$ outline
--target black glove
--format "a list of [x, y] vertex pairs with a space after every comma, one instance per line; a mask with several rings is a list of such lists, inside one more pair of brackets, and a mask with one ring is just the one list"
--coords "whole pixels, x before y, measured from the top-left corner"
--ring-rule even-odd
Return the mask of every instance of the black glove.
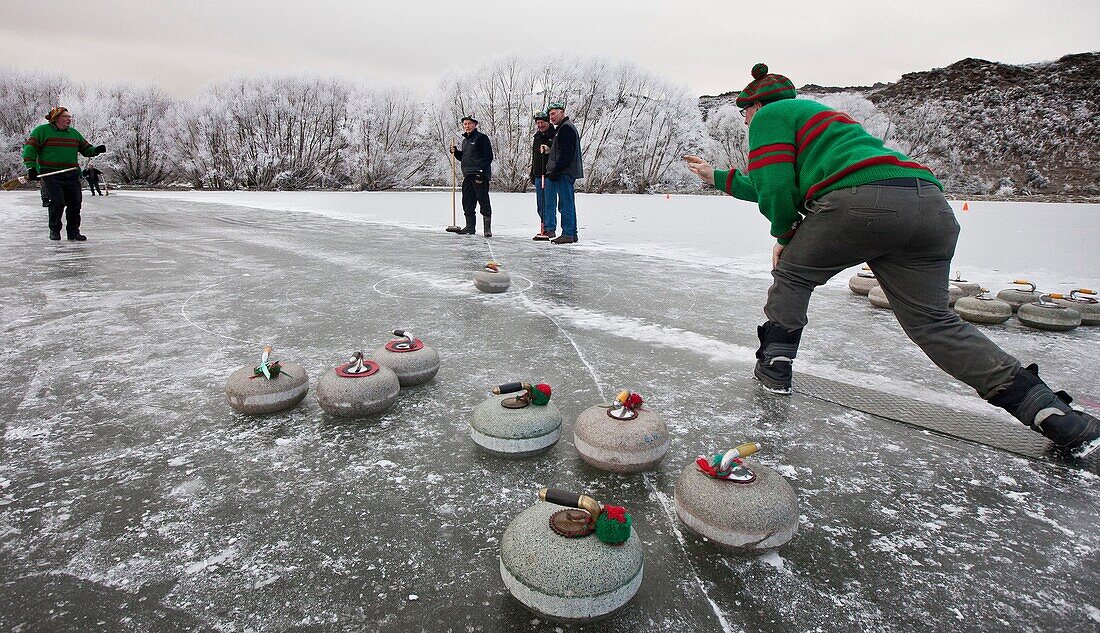
[[562, 175], [560, 171], [556, 171], [547, 172], [547, 178], [554, 182], [560, 180]]
[[27, 173], [27, 179], [31, 181], [38, 180], [38, 173], [36, 169], [32, 168], [28, 168]]
[[101, 144], [102, 145], [95, 146], [93, 149], [95, 157], [106, 152], [106, 146]]

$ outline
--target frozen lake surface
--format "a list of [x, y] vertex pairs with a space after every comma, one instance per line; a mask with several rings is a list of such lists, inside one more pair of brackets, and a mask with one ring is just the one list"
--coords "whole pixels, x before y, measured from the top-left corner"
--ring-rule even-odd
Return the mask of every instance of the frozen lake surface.
[[[125, 193], [85, 200], [85, 243], [49, 242], [37, 192], [0, 194], [0, 558], [0, 630], [433, 631], [552, 631], [559, 626], [525, 611], [504, 589], [497, 567], [500, 535], [543, 485], [571, 489], [629, 507], [646, 552], [645, 581], [626, 609], [598, 625], [561, 627], [568, 630], [633, 631], [975, 630], [1093, 630], [1100, 626], [1100, 479], [1094, 473], [1030, 460], [807, 398], [765, 396], [750, 377], [769, 277], [767, 224], [752, 205], [719, 196], [578, 196], [581, 243], [559, 247], [529, 240], [537, 227], [531, 194], [493, 194], [495, 238], [450, 235], [450, 193]], [[229, 373], [254, 361], [263, 343], [309, 370], [312, 383], [356, 349], [373, 350], [395, 326], [410, 329], [441, 353], [443, 367], [433, 382], [403, 391], [392, 410], [353, 422], [322, 413], [313, 393], [289, 412], [254, 419], [231, 412], [222, 391]], [[984, 415], [1006, 417], [934, 367], [902, 333], [891, 313], [874, 309], [846, 289], [852, 270], [817, 291], [795, 371]], [[1025, 276], [1048, 292], [1100, 285], [1100, 206], [970, 202], [955, 264], [964, 276], [998, 290]], [[684, 530], [671, 510], [675, 477], [697, 454], [718, 451], [749, 439], [765, 445], [759, 461], [777, 468], [799, 492], [799, 534], [778, 552], [754, 558], [721, 553]], [[631, 476], [610, 475], [583, 465], [572, 446], [572, 422], [579, 412], [625, 388], [638, 391], [669, 424], [673, 444], [657, 472]], [[544, 456], [511, 462], [478, 453], [468, 436], [468, 414], [494, 384], [513, 380], [550, 383], [566, 421], [562, 442]], [[1053, 334], [1027, 330], [1014, 321], [982, 331], [1025, 362], [1038, 362], [1049, 384], [1100, 410], [1100, 327]], [[515, 284], [503, 295], [480, 295], [469, 280], [489, 258], [502, 262]]]

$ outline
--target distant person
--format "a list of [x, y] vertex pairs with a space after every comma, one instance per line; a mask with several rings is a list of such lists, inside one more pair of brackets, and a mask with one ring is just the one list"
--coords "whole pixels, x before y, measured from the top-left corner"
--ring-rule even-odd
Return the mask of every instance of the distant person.
[[460, 161], [463, 176], [462, 189], [462, 203], [466, 225], [459, 233], [471, 235], [476, 234], [475, 217], [475, 210], [478, 205], [483, 217], [484, 233], [485, 237], [492, 237], [491, 226], [491, 207], [489, 193], [489, 185], [491, 178], [491, 164], [493, 160], [492, 146], [489, 137], [477, 130], [478, 122], [472, 113], [461, 118], [464, 131], [461, 149], [456, 148], [453, 141], [450, 148], [456, 159]]
[[[546, 186], [546, 166], [554, 135], [554, 129], [550, 124], [549, 114], [545, 111], [539, 111], [533, 115], [536, 127], [532, 144], [532, 161], [530, 177], [535, 189], [537, 211], [540, 221], [540, 229], [533, 239], [537, 241], [547, 241], [555, 237], [555, 231], [547, 230], [545, 194]], [[556, 219], [551, 224], [556, 227]]]
[[749, 153], [746, 172], [716, 170], [700, 157], [686, 156], [689, 168], [703, 180], [737, 198], [757, 202], [777, 241], [772, 254], [773, 280], [764, 309], [768, 320], [757, 329], [760, 342], [754, 374], [768, 392], [790, 394], [792, 387], [792, 367], [807, 320], [808, 303], [813, 290], [844, 269], [866, 262], [873, 271], [905, 332], [938, 367], [975, 389], [981, 397], [1002, 408], [1076, 457], [1084, 457], [1100, 446], [1100, 420], [1069, 407], [1069, 395], [1054, 393], [1038, 376], [1038, 366], [1024, 367], [949, 308], [948, 276], [960, 228], [942, 192], [942, 185], [927, 168], [888, 148], [847, 115], [812, 100], [797, 99], [792, 81], [758, 63], [752, 70], [753, 81], [735, 99], [748, 125]]
[[89, 166], [88, 168], [84, 169], [82, 173], [89, 186], [91, 195], [95, 195], [98, 193], [101, 197], [103, 193], [99, 185], [102, 172], [96, 168]]
[[[64, 213], [67, 239], [71, 241], [85, 241], [87, 237], [80, 233], [82, 193], [77, 153], [87, 157], [94, 157], [107, 151], [104, 145], [92, 146], [71, 124], [72, 117], [65, 107], [54, 107], [46, 116], [47, 123], [37, 126], [31, 133], [24, 145], [22, 156], [29, 180], [42, 180], [43, 196], [49, 200], [49, 240], [61, 240], [62, 218]], [[71, 170], [55, 175], [48, 175], [63, 170]]]
[[557, 227], [557, 215], [561, 214], [561, 235], [550, 241], [555, 244], [566, 244], [578, 242], [575, 200], [575, 181], [583, 178], [583, 172], [579, 134], [573, 124], [565, 114], [565, 106], [561, 103], [552, 103], [549, 108], [549, 118], [555, 129], [553, 144], [550, 148], [546, 169], [547, 176], [544, 221], [544, 231], [553, 234]]

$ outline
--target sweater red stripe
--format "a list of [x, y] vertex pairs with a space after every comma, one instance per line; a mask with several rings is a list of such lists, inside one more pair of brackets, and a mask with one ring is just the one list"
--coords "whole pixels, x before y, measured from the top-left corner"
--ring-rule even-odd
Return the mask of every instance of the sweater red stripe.
[[795, 159], [793, 155], [781, 154], [777, 154], [768, 156], [749, 163], [746, 170], [748, 172], [776, 163], [794, 163]]
[[782, 151], [794, 153], [796, 150], [795, 145], [786, 143], [775, 143], [777, 144], [766, 145], [751, 151], [747, 157], [751, 160], [763, 154], [778, 151]]
[[840, 113], [835, 111], [823, 111], [810, 118], [798, 131], [795, 136], [795, 143], [800, 144], [803, 136], [821, 121]]
[[902, 161], [893, 156], [879, 156], [860, 161], [849, 166], [810, 187], [804, 199], [809, 200], [813, 199], [816, 192], [836, 182], [846, 176], [861, 169], [879, 165], [890, 165], [907, 168], [920, 169], [931, 172], [929, 169], [918, 163], [910, 161]]
[[851, 124], [859, 124], [844, 113], [837, 113], [836, 115], [825, 120], [820, 125], [807, 135], [803, 139], [800, 143], [798, 148], [798, 152], [802, 152], [806, 146], [823, 133], [824, 130], [834, 123]]
[[41, 148], [41, 142], [37, 138], [31, 137], [26, 140], [24, 145], [29, 145], [36, 148]]
[[725, 185], [725, 192], [732, 195], [732, 184], [735, 172], [735, 169], [730, 169], [727, 174]]
[[38, 163], [43, 166], [54, 167], [72, 167], [79, 165], [76, 163], [70, 163], [56, 162], [39, 159]]

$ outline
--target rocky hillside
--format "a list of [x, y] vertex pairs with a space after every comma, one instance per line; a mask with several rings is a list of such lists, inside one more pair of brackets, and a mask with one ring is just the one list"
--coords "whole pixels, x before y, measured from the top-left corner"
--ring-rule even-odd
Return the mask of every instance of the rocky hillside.
[[[839, 88], [805, 85], [799, 93], [847, 111], [871, 131], [933, 169], [952, 193], [959, 195], [1038, 196], [1067, 199], [1100, 198], [1100, 52], [1069, 54], [1056, 61], [1013, 66], [968, 57], [947, 67], [905, 74], [897, 82], [864, 87]], [[705, 117], [734, 101], [737, 91], [699, 98]]]

